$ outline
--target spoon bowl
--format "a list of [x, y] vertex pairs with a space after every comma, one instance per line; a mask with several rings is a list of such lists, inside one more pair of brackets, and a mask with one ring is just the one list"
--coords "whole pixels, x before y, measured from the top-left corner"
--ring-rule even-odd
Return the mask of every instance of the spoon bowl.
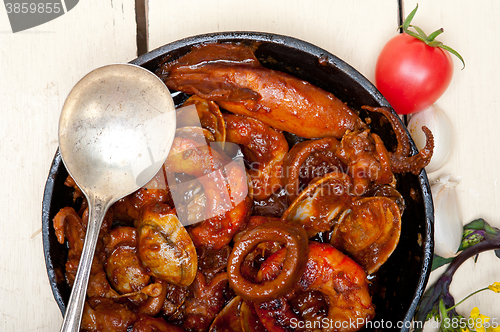
[[107, 210], [114, 202], [144, 186], [158, 171], [167, 157], [175, 134], [176, 119], [174, 103], [168, 89], [160, 79], [149, 71], [139, 66], [128, 64], [115, 64], [98, 68], [88, 74], [78, 82], [67, 97], [61, 114], [59, 126], [59, 146], [63, 162], [71, 176], [84, 194], [89, 204], [89, 218], [84, 246], [75, 280], [62, 326], [61, 331], [79, 331], [81, 318], [91, 265], [100, 228]]
[[117, 64], [102, 67], [94, 70], [77, 83], [66, 99], [59, 123], [59, 145], [63, 161], [70, 174], [83, 192], [99, 196], [108, 196], [112, 199], [116, 200], [134, 191], [143, 185], [155, 175], [170, 150], [175, 131], [175, 117], [174, 104], [168, 89], [156, 75], [141, 67], [128, 64]]

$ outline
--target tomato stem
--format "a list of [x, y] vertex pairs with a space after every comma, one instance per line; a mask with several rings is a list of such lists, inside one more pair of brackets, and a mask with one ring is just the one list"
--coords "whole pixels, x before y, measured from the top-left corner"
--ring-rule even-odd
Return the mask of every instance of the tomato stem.
[[415, 8], [406, 18], [403, 23], [402, 27], [405, 32], [407, 31], [415, 15], [418, 8], [418, 2]]
[[437, 30], [432, 33], [428, 36], [428, 40], [431, 42], [434, 41], [435, 38], [439, 35], [445, 31], [443, 30], [445, 29], [441, 28]]
[[[461, 61], [463, 66], [462, 69], [466, 68], [465, 67], [465, 62], [461, 55], [456, 51], [450, 47], [445, 45], [441, 42], [434, 39], [445, 31], [441, 28], [435, 31], [428, 36], [425, 33], [422, 29], [417, 26], [411, 25], [411, 21], [412, 21], [415, 15], [418, 8], [418, 3], [415, 8], [406, 18], [403, 23], [399, 28], [402, 28], [404, 33], [405, 33], [424, 42], [427, 45], [433, 47], [438, 47], [447, 51], [457, 57]], [[410, 30], [412, 27], [415, 31]]]

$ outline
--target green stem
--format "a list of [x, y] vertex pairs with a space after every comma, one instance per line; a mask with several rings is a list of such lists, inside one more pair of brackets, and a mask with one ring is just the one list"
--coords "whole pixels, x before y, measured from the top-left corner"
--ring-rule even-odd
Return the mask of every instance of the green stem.
[[439, 35], [444, 32], [444, 29], [441, 28], [437, 30], [430, 34], [428, 37], [429, 42], [435, 41], [433, 40]]
[[448, 317], [447, 313], [449, 309], [447, 309], [445, 305], [443, 300], [441, 299], [438, 305], [439, 310], [440, 314], [441, 321], [445, 321]]
[[[428, 36], [426, 35], [424, 31], [417, 26], [411, 25], [411, 23], [415, 15], [418, 8], [418, 3], [415, 8], [406, 18], [403, 23], [399, 28], [403, 28], [403, 32], [426, 43], [426, 45], [433, 47], [438, 47], [442, 49], [447, 51], [458, 58], [462, 63], [463, 66], [462, 69], [466, 68], [464, 60], [460, 54], [449, 46], [444, 45], [440, 42], [435, 40], [435, 38], [445, 31], [442, 28], [435, 31]], [[412, 27], [415, 31], [408, 30]]]
[[488, 290], [488, 287], [486, 287], [481, 289], [480, 289], [470, 294], [463, 299], [459, 302], [453, 306], [449, 308], [446, 309], [446, 311], [449, 311], [453, 309], [459, 305], [472, 296], [482, 291], [487, 290]]

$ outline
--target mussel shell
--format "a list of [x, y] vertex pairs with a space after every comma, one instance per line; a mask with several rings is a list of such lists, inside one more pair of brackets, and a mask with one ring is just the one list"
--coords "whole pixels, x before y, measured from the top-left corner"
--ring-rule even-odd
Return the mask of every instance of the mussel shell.
[[401, 232], [401, 216], [399, 208], [395, 201], [386, 197], [377, 196], [361, 198], [355, 201], [353, 211], [340, 220], [332, 236], [332, 244], [341, 250], [345, 251], [370, 274], [375, 272], [386, 262], [393, 252], [398, 244]]
[[[224, 119], [219, 107], [215, 102], [206, 100], [198, 96], [194, 95], [185, 101], [181, 108], [177, 109], [177, 127], [179, 128], [185, 126], [192, 126], [199, 123], [201, 127], [209, 131], [217, 142], [221, 142], [223, 144], [226, 140], [226, 128]], [[184, 111], [188, 105], [195, 105], [197, 112], [198, 118], [193, 120], [192, 116], [183, 116]]]
[[350, 178], [347, 174], [339, 172], [332, 172], [318, 179], [313, 180], [299, 195], [292, 203], [285, 212], [282, 217], [283, 220], [295, 221], [301, 224], [305, 229], [310, 239], [318, 233], [332, 230], [338, 216], [348, 208], [351, 201], [352, 182]]
[[243, 302], [242, 297], [236, 296], [221, 310], [212, 323], [210, 327], [209, 332], [243, 332], [240, 320], [240, 308]]
[[178, 286], [188, 286], [193, 282], [197, 272], [197, 255], [196, 250], [190, 236], [175, 214], [171, 213], [165, 213], [161, 207], [154, 206], [144, 211], [139, 225], [138, 238], [138, 253], [142, 263], [152, 276], [161, 279]]

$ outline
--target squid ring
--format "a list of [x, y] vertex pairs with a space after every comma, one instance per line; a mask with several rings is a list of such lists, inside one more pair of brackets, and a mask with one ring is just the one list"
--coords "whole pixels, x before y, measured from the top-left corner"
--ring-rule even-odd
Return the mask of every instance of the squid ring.
[[299, 177], [300, 179], [300, 167], [308, 157], [315, 152], [330, 149], [335, 150], [340, 146], [340, 142], [336, 139], [332, 137], [327, 137], [317, 140], [310, 140], [299, 143], [292, 147], [292, 148], [287, 155], [284, 160], [283, 168], [284, 172], [284, 183], [287, 193], [289, 203], [293, 202], [299, 194], [300, 189]]
[[[247, 300], [257, 302], [264, 302], [282, 296], [293, 288], [301, 277], [306, 267], [307, 259], [307, 254], [309, 250], [307, 234], [301, 226], [295, 223], [278, 221], [273, 221], [258, 226], [247, 233], [236, 243], [229, 258], [228, 267], [229, 283], [236, 294]], [[276, 241], [285, 244], [286, 250], [286, 257], [280, 274], [273, 280], [261, 283], [255, 283], [250, 281], [243, 276], [240, 269], [247, 255], [255, 249], [258, 244], [267, 241]]]

